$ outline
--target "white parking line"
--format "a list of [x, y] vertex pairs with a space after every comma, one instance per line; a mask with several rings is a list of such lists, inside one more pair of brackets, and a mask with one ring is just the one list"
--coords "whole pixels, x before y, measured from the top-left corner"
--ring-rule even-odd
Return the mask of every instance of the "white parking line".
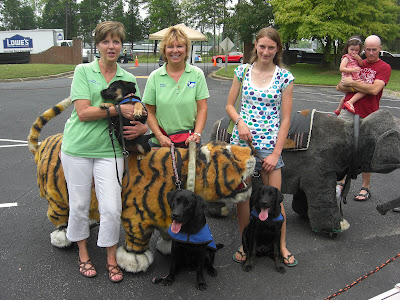
[[5, 142], [12, 142], [21, 143], [25, 143], [26, 145], [27, 141], [25, 140], [19, 140], [5, 139], [0, 139], [0, 142], [4, 141]]
[[20, 140], [4, 139], [0, 139], [0, 142], [5, 142], [18, 143], [16, 144], [0, 145], [0, 148], [4, 148], [21, 147], [27, 147], [27, 143], [29, 143], [25, 140], [26, 141]]
[[20, 147], [27, 147], [27, 144], [18, 144], [14, 145], [4, 145], [0, 146], [0, 148], [5, 148]]
[[19, 205], [15, 202], [16, 203], [4, 203], [0, 204], [0, 208], [14, 207]]

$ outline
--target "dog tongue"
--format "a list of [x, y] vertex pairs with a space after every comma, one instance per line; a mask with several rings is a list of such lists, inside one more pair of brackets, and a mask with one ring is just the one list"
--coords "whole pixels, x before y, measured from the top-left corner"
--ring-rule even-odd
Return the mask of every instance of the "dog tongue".
[[262, 221], [264, 221], [268, 218], [269, 208], [267, 209], [261, 209], [261, 211], [259, 215], [259, 219]]
[[178, 233], [181, 229], [182, 223], [181, 223], [174, 221], [172, 222], [171, 231], [174, 233]]

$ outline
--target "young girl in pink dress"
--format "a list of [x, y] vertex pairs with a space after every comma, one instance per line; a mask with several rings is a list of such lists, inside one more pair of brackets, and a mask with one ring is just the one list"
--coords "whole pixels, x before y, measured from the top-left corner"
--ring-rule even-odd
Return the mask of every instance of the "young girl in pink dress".
[[[340, 66], [340, 70], [342, 73], [342, 77], [347, 77], [351, 75], [353, 80], [361, 80], [359, 75], [361, 68], [364, 64], [363, 59], [358, 55], [361, 51], [362, 47], [362, 42], [360, 38], [356, 36], [351, 36], [347, 42], [343, 51], [342, 60]], [[343, 106], [349, 111], [354, 114], [355, 113], [354, 104], [356, 102], [366, 95], [360, 92], [356, 92], [350, 100], [344, 102], [345, 97], [342, 98], [337, 109], [334, 111], [336, 115], [339, 115]]]

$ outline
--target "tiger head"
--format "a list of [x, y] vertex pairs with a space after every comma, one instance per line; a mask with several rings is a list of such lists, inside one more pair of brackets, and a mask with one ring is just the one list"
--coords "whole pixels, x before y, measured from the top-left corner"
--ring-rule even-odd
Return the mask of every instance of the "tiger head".
[[[206, 144], [197, 149], [196, 158], [195, 185], [195, 193], [201, 196], [207, 201], [221, 201], [235, 203], [243, 201], [250, 197], [251, 191], [251, 180], [249, 180], [255, 168], [255, 161], [250, 148], [231, 145], [224, 142], [215, 141]], [[133, 182], [132, 187], [135, 192], [127, 198], [134, 197], [153, 197], [157, 199], [165, 198], [166, 193], [176, 188], [170, 148], [166, 147], [162, 147], [154, 150], [143, 156], [131, 155], [128, 161], [130, 177]], [[182, 184], [182, 188], [186, 188], [188, 170], [189, 150], [181, 148], [176, 148], [176, 157], [178, 161], [178, 171]], [[123, 180], [128, 180], [125, 176]]]
[[211, 142], [201, 147], [198, 152], [196, 164], [196, 178], [195, 193], [201, 196], [208, 201], [215, 201], [217, 200], [226, 202], [235, 203], [243, 201], [250, 197], [251, 191], [251, 181], [250, 179], [255, 167], [255, 160], [250, 148], [231, 145], [224, 142]]

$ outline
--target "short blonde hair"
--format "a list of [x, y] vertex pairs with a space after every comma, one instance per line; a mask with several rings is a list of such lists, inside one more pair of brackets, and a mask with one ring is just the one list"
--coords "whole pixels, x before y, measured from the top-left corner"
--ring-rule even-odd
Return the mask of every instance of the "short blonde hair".
[[176, 41], [180, 44], [184, 44], [186, 47], [185, 61], [188, 59], [191, 43], [187, 35], [180, 29], [176, 27], [169, 27], [165, 35], [160, 44], [160, 49], [161, 55], [162, 55], [165, 62], [167, 62], [167, 58], [165, 54], [166, 47], [170, 45], [175, 41]]
[[98, 24], [95, 29], [95, 35], [94, 33], [95, 40], [95, 44], [98, 44], [106, 38], [109, 33], [116, 36], [120, 38], [121, 42], [123, 43], [125, 39], [125, 29], [123, 24], [119, 22], [113, 21], [105, 21], [103, 22]]
[[[257, 43], [259, 41], [258, 40], [264, 37], [267, 37], [277, 43], [278, 50], [273, 60], [274, 64], [278, 65], [280, 68], [282, 65], [283, 46], [282, 44], [280, 36], [276, 29], [275, 29], [271, 27], [266, 27], [268, 28], [263, 28], [257, 33], [256, 38]], [[255, 46], [251, 53], [250, 63], [252, 63], [256, 62], [258, 58], [257, 54], [257, 50]]]

